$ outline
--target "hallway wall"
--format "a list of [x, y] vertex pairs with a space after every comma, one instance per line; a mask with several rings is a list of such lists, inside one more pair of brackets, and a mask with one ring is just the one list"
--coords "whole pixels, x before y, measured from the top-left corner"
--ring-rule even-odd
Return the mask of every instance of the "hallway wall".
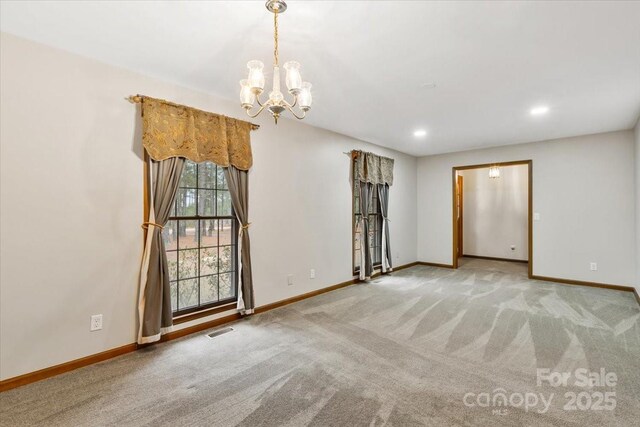
[[500, 168], [500, 177], [495, 179], [489, 178], [488, 168], [464, 170], [458, 173], [464, 177], [463, 195], [464, 207], [463, 226], [463, 254], [470, 255], [492, 257], [520, 260], [528, 260], [528, 165], [515, 165]]

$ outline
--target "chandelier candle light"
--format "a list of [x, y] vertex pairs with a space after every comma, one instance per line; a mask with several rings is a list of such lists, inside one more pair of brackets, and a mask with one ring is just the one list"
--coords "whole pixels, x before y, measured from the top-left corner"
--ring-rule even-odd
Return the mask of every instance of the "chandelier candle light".
[[[311, 83], [303, 82], [300, 73], [300, 63], [293, 61], [288, 61], [283, 65], [286, 72], [286, 84], [288, 91], [293, 97], [293, 102], [288, 103], [280, 89], [280, 72], [278, 52], [278, 15], [284, 12], [287, 6], [284, 0], [268, 0], [265, 7], [274, 14], [274, 51], [273, 86], [266, 102], [261, 102], [260, 97], [265, 87], [265, 77], [263, 72], [264, 64], [258, 60], [248, 61], [247, 66], [249, 70], [248, 78], [240, 81], [240, 98], [242, 106], [250, 117], [256, 117], [266, 108], [271, 112], [276, 124], [281, 113], [286, 109], [298, 119], [302, 120], [306, 117], [306, 112], [310, 110], [312, 101], [311, 90]], [[252, 112], [256, 101], [259, 107], [256, 112]], [[297, 105], [300, 111], [299, 115], [292, 109]]]

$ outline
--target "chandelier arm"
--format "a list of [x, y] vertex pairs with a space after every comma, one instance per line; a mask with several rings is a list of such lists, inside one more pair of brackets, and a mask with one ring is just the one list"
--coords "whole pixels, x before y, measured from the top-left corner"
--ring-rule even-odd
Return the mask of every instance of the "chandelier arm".
[[298, 101], [298, 96], [296, 95], [292, 95], [294, 96], [294, 100], [292, 104], [290, 104], [291, 109], [292, 108], [296, 106]]
[[259, 98], [260, 94], [257, 94], [255, 98], [256, 98], [257, 104], [261, 107], [265, 106], [264, 105], [260, 100]]
[[255, 114], [251, 114], [250, 110], [246, 110], [248, 116], [252, 118], [254, 118], [258, 116], [264, 109], [266, 106], [266, 104], [263, 104], [257, 111]]
[[291, 105], [285, 101], [284, 102], [285, 108], [296, 118], [299, 120], [301, 120], [305, 118], [306, 114], [307, 113], [303, 111], [302, 116], [298, 116], [292, 108], [292, 105]]
[[293, 103], [290, 103], [285, 100], [287, 99], [283, 99], [281, 102], [284, 104], [286, 104], [286, 107], [289, 109], [295, 107], [297, 104], [297, 95], [294, 95], [294, 98]]

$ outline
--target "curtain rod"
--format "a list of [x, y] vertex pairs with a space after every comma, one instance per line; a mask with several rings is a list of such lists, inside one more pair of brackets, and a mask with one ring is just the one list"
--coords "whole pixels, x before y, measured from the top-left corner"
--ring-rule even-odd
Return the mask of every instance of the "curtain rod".
[[353, 150], [349, 152], [344, 152], [342, 153], [348, 155], [354, 160], [358, 157], [361, 152], [362, 151], [355, 150]]
[[[148, 98], [163, 102], [167, 104], [179, 107], [183, 107], [188, 108], [210, 114], [215, 114], [217, 113], [212, 113], [202, 110], [187, 106], [160, 99], [150, 97], [137, 94], [139, 95], [131, 95], [125, 99], [132, 103], [137, 104], [142, 104], [144, 98]], [[252, 130], [256, 130], [260, 128], [260, 125], [249, 122], [252, 126]], [[244, 122], [245, 121], [233, 118], [232, 119]], [[226, 117], [228, 116], [223, 116]]]
[[383, 158], [388, 158], [386, 159], [395, 160], [392, 158], [388, 157], [376, 154], [376, 153], [364, 151], [362, 150], [355, 150], [355, 149], [349, 152], [343, 152], [343, 154], [349, 155], [353, 158], [355, 159], [360, 156], [359, 155], [363, 153], [370, 154]]

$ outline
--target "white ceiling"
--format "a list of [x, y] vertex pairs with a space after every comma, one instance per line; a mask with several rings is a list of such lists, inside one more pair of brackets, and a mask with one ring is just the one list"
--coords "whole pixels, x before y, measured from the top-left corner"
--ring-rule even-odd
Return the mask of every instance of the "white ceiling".
[[[314, 104], [306, 122], [417, 156], [631, 128], [640, 114], [640, 2], [431, 2], [405, 1], [290, 1], [287, 12], [280, 17], [280, 61], [295, 59], [302, 64], [303, 79], [313, 82]], [[258, 59], [270, 65], [272, 52], [272, 15], [266, 11], [262, 1], [174, 2], [131, 1], [97, 2], [1, 2], [1, 30], [237, 101], [240, 78], [245, 77], [247, 60]], [[536, 105], [549, 105], [549, 114], [533, 118], [528, 111]], [[416, 139], [412, 132], [420, 127], [429, 131], [426, 138]], [[435, 82], [436, 88], [421, 87]], [[244, 114], [238, 104], [238, 118]]]

